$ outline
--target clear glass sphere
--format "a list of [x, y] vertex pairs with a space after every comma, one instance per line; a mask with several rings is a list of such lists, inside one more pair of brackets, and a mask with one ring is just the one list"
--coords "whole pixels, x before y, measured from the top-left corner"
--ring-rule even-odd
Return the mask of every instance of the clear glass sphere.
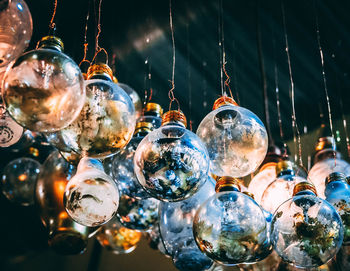
[[10, 115], [21, 125], [32, 131], [41, 132], [52, 132], [57, 131], [67, 126], [75, 120], [79, 114], [85, 102], [85, 89], [82, 74], [77, 64], [70, 58], [58, 50], [45, 48], [41, 48], [26, 53], [19, 57], [5, 76], [3, 86], [3, 97]]
[[350, 164], [344, 160], [340, 159], [336, 159], [331, 158], [324, 160], [320, 161], [313, 165], [313, 166], [310, 170], [308, 175], [308, 179], [315, 185], [317, 192], [317, 194], [320, 198], [325, 199], [325, 193], [324, 195], [325, 187], [325, 180], [327, 176], [333, 172], [339, 172], [344, 174], [349, 177], [350, 173]]
[[194, 218], [193, 229], [194, 236], [198, 246], [208, 257], [221, 264], [228, 265], [234, 265], [244, 263], [252, 263], [262, 259], [269, 255], [271, 251], [268, 235], [268, 230], [265, 216], [262, 210], [257, 203], [248, 196], [240, 192], [228, 191], [230, 192], [220, 192], [211, 197], [201, 205]]
[[1, 184], [2, 182], [2, 192], [6, 197], [10, 201], [14, 203], [26, 206], [34, 204], [34, 198], [35, 184], [41, 167], [40, 163], [30, 158], [19, 158], [8, 163], [3, 170], [2, 175]]
[[155, 225], [158, 221], [158, 209], [159, 201], [153, 198], [143, 199], [138, 199], [132, 198], [126, 195], [121, 195], [119, 203], [119, 207], [118, 209], [117, 216], [120, 220], [121, 224], [127, 228], [137, 230], [144, 231], [149, 229]]
[[336, 255], [343, 241], [343, 229], [341, 219], [335, 209], [328, 202], [313, 195], [306, 195], [297, 195], [283, 203], [275, 212], [271, 227], [271, 239], [276, 251], [283, 260], [297, 267], [304, 268], [311, 268], [320, 266], [328, 261]]
[[145, 236], [150, 248], [154, 250], [157, 250], [165, 256], [168, 257], [170, 257], [165, 247], [163, 242], [162, 237], [160, 234], [159, 223], [158, 223], [155, 225], [149, 230], [145, 232]]
[[307, 182], [307, 180], [301, 177], [293, 175], [287, 174], [276, 178], [272, 183], [270, 183], [263, 193], [261, 200], [261, 206], [266, 210], [272, 213], [274, 213], [277, 208], [284, 202], [289, 199], [293, 196], [293, 192], [294, 186], [298, 183], [303, 182]]
[[75, 152], [95, 158], [101, 158], [106, 157], [115, 153], [127, 145], [132, 137], [135, 127], [136, 117], [134, 107], [130, 98], [117, 84], [101, 79], [93, 79], [85, 81], [86, 93], [86, 99], [85, 104], [78, 117], [74, 122], [64, 129], [59, 132], [66, 146], [68, 146]]
[[135, 114], [137, 119], [138, 118], [141, 116], [142, 112], [142, 103], [141, 99], [136, 91], [128, 85], [126, 84], [121, 83], [117, 83], [117, 85], [123, 89], [128, 95], [131, 99], [135, 109]]
[[28, 7], [24, 1], [20, 0], [5, 0], [0, 2], [0, 26], [1, 24], [0, 33], [0, 69], [9, 65], [9, 63], [19, 57], [29, 44], [32, 34], [33, 27], [31, 14]]
[[119, 192], [117, 187], [113, 180], [103, 171], [103, 166], [98, 160], [89, 158], [83, 158], [79, 163], [77, 172], [68, 183], [65, 189], [64, 198], [65, 209], [72, 219], [85, 226], [92, 227], [99, 226], [109, 221], [115, 214], [118, 208], [119, 198]]
[[231, 105], [224, 105], [209, 113], [198, 126], [197, 133], [207, 148], [210, 159], [210, 171], [217, 176], [243, 177], [255, 171], [263, 161], [266, 155], [268, 146], [268, 139], [266, 130], [260, 119], [252, 112], [242, 107]]
[[96, 237], [99, 242], [101, 246], [111, 251], [116, 254], [126, 254], [132, 252], [137, 246], [142, 237], [142, 233], [136, 230], [129, 229], [122, 226], [119, 221], [115, 217], [109, 222], [102, 226]]
[[8, 147], [13, 145], [18, 142], [21, 138], [23, 134], [24, 130], [22, 126], [21, 126], [14, 120], [10, 116], [4, 107], [0, 105], [0, 147]]
[[211, 178], [209, 176], [206, 182], [195, 195], [185, 200], [178, 202], [161, 202], [159, 210], [160, 218], [159, 227], [160, 225], [160, 231], [164, 245], [167, 251], [172, 258], [175, 265], [179, 270], [197, 270], [195, 271], [205, 270], [212, 265], [213, 261], [200, 251], [194, 239], [193, 232], [193, 222], [194, 216], [197, 210], [201, 205], [205, 201], [211, 196], [215, 194], [215, 181]]
[[151, 196], [164, 201], [177, 201], [186, 199], [195, 193], [204, 184], [207, 179], [209, 167], [209, 157], [206, 148], [195, 134], [178, 124], [170, 123], [159, 128], [151, 132], [141, 141], [135, 153], [134, 160], [134, 169], [139, 182], [142, 186]]

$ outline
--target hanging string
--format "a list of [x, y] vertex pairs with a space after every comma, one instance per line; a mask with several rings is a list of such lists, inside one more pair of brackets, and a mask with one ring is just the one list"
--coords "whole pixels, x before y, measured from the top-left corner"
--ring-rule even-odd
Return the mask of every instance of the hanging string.
[[168, 96], [170, 100], [169, 109], [170, 112], [172, 104], [174, 101], [176, 102], [178, 107], [178, 111], [180, 111], [180, 105], [178, 99], [174, 97], [175, 81], [175, 63], [176, 65], [175, 45], [174, 30], [173, 26], [172, 9], [172, 0], [169, 0], [169, 20], [171, 33], [172, 43], [172, 55], [173, 53], [172, 60], [172, 80], [170, 81], [172, 86], [168, 93]]
[[106, 58], [106, 64], [108, 64], [108, 55], [107, 51], [103, 48], [99, 46], [99, 39], [101, 32], [101, 15], [102, 1], [104, 0], [99, 0], [98, 10], [97, 19], [97, 32], [95, 40], [95, 53], [93, 58], [91, 62], [93, 63], [95, 60], [97, 56], [100, 52], [103, 52], [105, 54]]
[[84, 49], [84, 53], [83, 58], [79, 64], [79, 68], [80, 67], [82, 63], [88, 63], [90, 66], [90, 61], [85, 57], [87, 57], [88, 43], [87, 39], [88, 25], [89, 20], [90, 16], [90, 0], [88, 3], [88, 10], [86, 18], [85, 30], [84, 37], [84, 45], [83, 43]]
[[59, 0], [54, 0], [54, 6], [53, 13], [51, 19], [49, 23], [49, 27], [52, 32], [54, 32], [56, 28], [56, 25], [54, 21], [57, 9], [58, 1]]
[[284, 1], [281, 1], [283, 24], [284, 33], [287, 59], [289, 72], [290, 82], [291, 86], [290, 87], [290, 91], [292, 110], [292, 124], [294, 139], [294, 141], [295, 149], [298, 144], [298, 151], [295, 155], [296, 161], [298, 160], [301, 167], [303, 167], [302, 154], [301, 138], [298, 126], [296, 117], [295, 104], [295, 94], [294, 83], [292, 73], [290, 57], [288, 40], [286, 23], [285, 14]]

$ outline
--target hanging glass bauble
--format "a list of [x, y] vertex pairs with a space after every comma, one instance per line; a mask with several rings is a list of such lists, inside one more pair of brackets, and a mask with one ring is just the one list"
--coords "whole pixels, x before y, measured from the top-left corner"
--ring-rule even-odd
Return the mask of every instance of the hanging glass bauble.
[[142, 237], [142, 233], [136, 230], [126, 228], [121, 225], [117, 218], [114, 218], [106, 224], [102, 226], [101, 230], [99, 232], [96, 237], [99, 242], [101, 246], [111, 251], [116, 254], [124, 254], [131, 253], [137, 246]]
[[31, 14], [28, 7], [24, 1], [20, 0], [0, 0], [0, 26], [1, 24], [0, 33], [0, 70], [5, 67], [9, 65], [11, 61], [12, 61], [19, 57], [29, 44], [32, 34], [33, 27]]
[[161, 253], [166, 257], [170, 257], [170, 256], [165, 248], [164, 243], [162, 239], [162, 237], [160, 234], [159, 225], [158, 223], [155, 225], [149, 230], [144, 233], [147, 241], [148, 241], [149, 247], [154, 250], [158, 250]]
[[78, 117], [72, 124], [57, 133], [60, 133], [65, 145], [76, 153], [94, 158], [103, 158], [112, 155], [127, 145], [133, 134], [136, 120], [134, 107], [130, 98], [118, 85], [112, 82], [112, 71], [106, 64], [96, 64], [91, 66], [88, 71], [88, 79], [85, 84], [87, 94], [85, 104]]
[[34, 204], [34, 196], [35, 184], [41, 167], [40, 163], [30, 158], [26, 158], [22, 157], [14, 160], [7, 164], [3, 170], [1, 179], [2, 187], [1, 185], [2, 192], [6, 197], [7, 199], [16, 204], [22, 205], [26, 206]]
[[119, 209], [118, 207], [117, 217], [119, 218], [122, 225], [130, 229], [133, 229], [143, 231], [147, 230], [154, 226], [158, 221], [158, 209], [159, 201], [153, 198], [143, 199], [138, 199], [132, 198], [126, 195], [121, 195], [119, 203]]
[[115, 214], [118, 208], [119, 198], [119, 192], [117, 187], [113, 180], [103, 171], [102, 163], [98, 160], [86, 157], [79, 162], [77, 172], [68, 183], [65, 189], [64, 198], [65, 209], [70, 216], [77, 222], [85, 226], [92, 227], [99, 226], [109, 221]]
[[164, 245], [167, 251], [172, 258], [177, 269], [185, 271], [193, 270], [194, 271], [207, 270], [213, 263], [211, 259], [209, 258], [199, 250], [194, 239], [193, 232], [193, 222], [194, 216], [197, 210], [204, 201], [215, 194], [215, 181], [211, 178], [209, 176], [206, 182], [195, 195], [183, 201], [170, 203], [161, 201], [159, 210], [160, 218], [160, 230]]
[[118, 86], [122, 88], [128, 95], [131, 99], [133, 103], [135, 110], [135, 114], [137, 119], [138, 118], [141, 116], [142, 112], [142, 103], [141, 99], [136, 91], [132, 88], [126, 84], [121, 83], [117, 82]]
[[39, 209], [41, 220], [48, 230], [49, 234], [49, 246], [54, 249], [57, 253], [65, 255], [78, 254], [85, 251], [87, 244], [89, 234], [92, 230], [72, 220], [68, 215], [64, 208], [63, 201], [64, 190], [68, 182], [76, 172], [76, 168], [64, 160], [58, 151], [54, 151], [45, 161], [41, 169], [36, 186], [36, 197]]
[[289, 263], [299, 268], [314, 268], [326, 263], [335, 256], [341, 246], [343, 239], [343, 228], [341, 218], [331, 204], [324, 200], [316, 196], [316, 189], [311, 183], [305, 182], [296, 185], [294, 190], [293, 197], [282, 204], [275, 212], [271, 227], [271, 240], [276, 251], [284, 261]]
[[240, 188], [232, 177], [223, 177], [218, 180], [216, 187], [217, 193], [203, 203], [196, 213], [193, 224], [193, 233], [198, 246], [208, 257], [221, 264], [228, 265], [235, 265], [243, 263], [253, 263], [267, 257], [271, 252], [271, 246], [268, 234], [268, 228], [265, 215], [260, 206], [250, 197], [240, 192]]
[[159, 128], [161, 125], [162, 121], [163, 109], [159, 104], [155, 103], [150, 103], [150, 102], [146, 104], [142, 114], [137, 120], [138, 124], [140, 122], [144, 122], [151, 123], [155, 129]]
[[82, 75], [78, 66], [73, 60], [63, 53], [63, 43], [59, 38], [52, 36], [47, 36], [42, 38], [39, 44], [39, 49], [33, 50], [24, 54], [16, 60], [12, 67], [5, 75], [3, 87], [3, 97], [10, 115], [21, 125], [33, 131], [40, 132], [51, 132], [59, 130], [69, 125], [79, 114], [84, 104], [85, 98], [85, 89]]
[[269, 184], [263, 193], [261, 200], [261, 206], [266, 210], [272, 213], [274, 213], [277, 208], [285, 201], [289, 199], [293, 196], [293, 191], [296, 184], [302, 182], [306, 182], [306, 179], [295, 175], [294, 170], [294, 163], [288, 160], [283, 160], [278, 162], [276, 168], [276, 173], [277, 177], [274, 181]]
[[346, 176], [341, 173], [335, 172], [326, 177], [326, 187], [325, 192], [326, 200], [333, 205], [333, 206], [337, 211], [340, 216], [341, 217], [344, 229], [344, 236], [343, 245], [347, 246], [350, 245], [350, 187], [346, 180]]
[[151, 196], [164, 201], [177, 201], [186, 199], [195, 193], [204, 184], [207, 179], [209, 168], [209, 157], [205, 147], [197, 136], [186, 128], [186, 118], [182, 112], [173, 110], [175, 111], [169, 111], [163, 115], [163, 122], [161, 127], [148, 134], [140, 143], [135, 153], [134, 160], [134, 169], [139, 182], [143, 187]]
[[0, 105], [0, 147], [7, 147], [11, 146], [19, 141], [23, 134], [24, 129], [14, 120], [10, 116], [4, 107]]
[[237, 105], [233, 99], [224, 96], [215, 101], [212, 112], [207, 115], [198, 126], [197, 133], [207, 148], [210, 159], [210, 171], [217, 176], [222, 176], [243, 177], [253, 172], [257, 169], [264, 159], [267, 151], [268, 143], [268, 139], [266, 130], [260, 119], [250, 111]]

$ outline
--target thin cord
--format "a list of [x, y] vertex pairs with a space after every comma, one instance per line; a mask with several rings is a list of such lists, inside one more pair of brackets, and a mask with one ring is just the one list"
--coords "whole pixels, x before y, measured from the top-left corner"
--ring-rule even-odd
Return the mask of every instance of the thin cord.
[[59, 0], [54, 0], [54, 7], [52, 16], [49, 24], [49, 28], [54, 31], [56, 28], [56, 24], [54, 22], [55, 17], [57, 9], [58, 1]]
[[103, 48], [99, 46], [99, 39], [101, 32], [101, 15], [102, 1], [104, 0], [99, 0], [98, 10], [97, 23], [97, 32], [95, 42], [95, 52], [92, 62], [91, 60], [92, 64], [95, 60], [97, 56], [100, 52], [104, 52], [104, 53], [106, 57], [106, 62], [108, 65], [108, 55], [107, 51]]
[[90, 61], [85, 57], [87, 57], [88, 45], [87, 37], [88, 27], [88, 23], [90, 15], [90, 0], [88, 3], [88, 10], [86, 18], [85, 30], [84, 35], [84, 53], [83, 58], [79, 64], [79, 68], [81, 65], [81, 64], [85, 62], [86, 63], [90, 64]]
[[[293, 79], [292, 72], [291, 63], [290, 59], [289, 48], [287, 32], [285, 14], [284, 1], [281, 1], [283, 24], [285, 40], [286, 52], [288, 63], [289, 74], [291, 87], [290, 90], [291, 101], [292, 107], [292, 124], [294, 136], [294, 141], [295, 145], [298, 144], [298, 155], [299, 165], [303, 168], [302, 153], [301, 138], [298, 126], [296, 117], [295, 104], [295, 92]], [[297, 140], [295, 136], [295, 135], [295, 131], [297, 135]]]

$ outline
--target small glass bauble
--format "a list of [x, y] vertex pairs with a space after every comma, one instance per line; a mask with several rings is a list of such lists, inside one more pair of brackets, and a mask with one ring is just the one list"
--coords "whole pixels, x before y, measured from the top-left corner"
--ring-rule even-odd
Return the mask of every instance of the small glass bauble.
[[185, 128], [186, 124], [185, 116], [180, 111], [168, 111], [163, 117], [163, 123], [161, 127], [148, 134], [139, 144], [134, 157], [134, 169], [139, 182], [142, 186], [151, 196], [163, 201], [178, 201], [183, 200], [193, 195], [204, 184], [207, 179], [209, 168], [209, 157], [206, 149], [199, 138], [193, 133]]
[[3, 96], [6, 107], [10, 115], [21, 125], [32, 131], [39, 132], [52, 132], [57, 131], [67, 126], [74, 121], [79, 114], [85, 102], [85, 89], [82, 74], [77, 64], [70, 58], [62, 52], [63, 48], [63, 44], [61, 40], [53, 36], [46, 36], [40, 42], [39, 49], [33, 50], [24, 54], [16, 60], [12, 67], [5, 75], [3, 86]]
[[142, 233], [136, 230], [129, 229], [122, 226], [119, 221], [115, 217], [109, 222], [102, 226], [101, 230], [98, 233], [96, 237], [99, 242], [101, 246], [111, 251], [116, 254], [127, 254], [132, 252], [137, 246], [142, 237]]
[[142, 103], [141, 99], [136, 91], [128, 85], [123, 83], [117, 83], [119, 87], [121, 87], [128, 95], [131, 99], [135, 109], [135, 114], [137, 119], [138, 118], [141, 116], [142, 112]]
[[23, 134], [24, 130], [23, 127], [19, 125], [16, 121], [11, 118], [4, 107], [0, 105], [0, 147], [8, 147], [13, 145], [18, 142], [21, 138]]
[[2, 186], [1, 185], [2, 192], [6, 197], [7, 199], [16, 204], [27, 206], [34, 204], [34, 196], [35, 184], [41, 167], [40, 163], [30, 158], [19, 158], [12, 161], [3, 169], [1, 182]]
[[260, 119], [253, 113], [247, 109], [240, 107], [231, 99], [227, 97], [221, 97], [214, 103], [214, 111], [210, 112], [202, 121], [199, 125], [197, 130], [197, 134], [203, 142], [206, 147], [207, 147], [210, 159], [210, 172], [218, 176], [222, 176], [243, 177], [255, 171], [263, 161], [267, 152], [268, 140], [266, 129]]
[[9, 65], [9, 63], [19, 57], [29, 44], [32, 34], [33, 27], [31, 14], [28, 7], [24, 1], [20, 0], [2, 0], [0, 3], [0, 26], [1, 24], [0, 33], [0, 69]]
[[85, 157], [79, 163], [77, 172], [68, 183], [65, 189], [64, 198], [65, 209], [72, 219], [85, 226], [92, 227], [99, 226], [109, 221], [115, 214], [118, 208], [119, 198], [119, 192], [117, 187], [113, 180], [103, 171], [103, 167], [101, 162], [95, 159]]

